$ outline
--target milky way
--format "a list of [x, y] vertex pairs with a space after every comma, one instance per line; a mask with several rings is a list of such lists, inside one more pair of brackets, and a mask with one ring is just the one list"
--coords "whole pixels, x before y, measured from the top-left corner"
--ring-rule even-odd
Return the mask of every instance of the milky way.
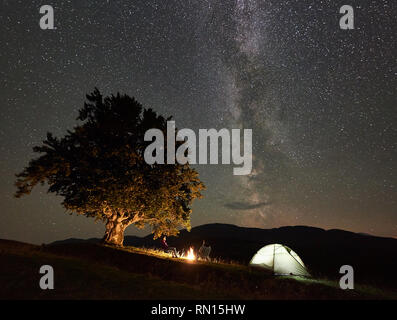
[[[97, 87], [106, 94], [120, 91], [134, 96], [145, 105], [165, 115], [173, 115], [178, 128], [253, 128], [253, 174], [242, 177], [233, 176], [231, 165], [197, 165], [200, 175], [207, 186], [205, 197], [193, 206], [192, 225], [220, 222], [263, 228], [301, 224], [393, 236], [397, 236], [396, 171], [396, 123], [396, 6], [395, 1], [349, 1], [355, 12], [355, 30], [339, 29], [339, 5], [332, 1], [256, 1], [252, 0], [220, 1], [53, 1], [56, 30], [40, 30], [39, 25], [41, 1], [2, 1], [0, 14], [1, 24], [0, 80], [2, 93], [0, 133], [1, 161], [0, 200], [2, 204], [3, 222], [0, 227], [0, 236], [38, 243], [68, 237], [94, 237], [103, 234], [103, 225], [80, 217], [66, 215], [57, 197], [45, 193], [46, 189], [40, 188], [24, 199], [12, 199], [14, 173], [21, 171], [32, 155], [31, 148], [42, 141], [48, 130], [59, 136], [76, 123], [77, 111], [83, 104], [85, 94]], [[131, 226], [129, 234], [137, 234]]]

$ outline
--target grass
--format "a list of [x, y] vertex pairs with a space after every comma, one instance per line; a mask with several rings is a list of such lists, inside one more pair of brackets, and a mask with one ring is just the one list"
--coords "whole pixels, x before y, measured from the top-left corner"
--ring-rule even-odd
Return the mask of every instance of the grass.
[[[163, 280], [156, 276], [130, 273], [115, 267], [73, 257], [61, 256], [55, 254], [44, 252], [37, 247], [5, 248], [1, 246], [0, 262], [2, 269], [0, 276], [0, 299], [137, 299], [141, 300], [152, 299], [224, 299], [231, 298], [231, 296], [206, 291], [191, 285]], [[55, 290], [40, 290], [39, 285], [39, 280], [42, 275], [39, 274], [39, 267], [45, 264], [49, 264], [54, 268]]]
[[[0, 262], [2, 269], [0, 276], [0, 298], [5, 299], [205, 299], [352, 299], [397, 298], [375, 288], [362, 288], [346, 291], [339, 289], [336, 281], [291, 277], [277, 277], [246, 266], [217, 259], [191, 262], [184, 259], [172, 258], [171, 255], [155, 249], [130, 247], [118, 248], [92, 244], [66, 244], [50, 246], [36, 246], [0, 240]], [[55, 277], [55, 290], [41, 290], [38, 285], [41, 275], [38, 273], [40, 266], [46, 264], [53, 266]]]
[[[153, 256], [158, 258], [167, 259], [171, 259], [175, 261], [183, 261], [188, 259], [182, 258], [174, 258], [171, 253], [168, 253], [160, 249], [156, 248], [139, 247], [129, 246], [116, 248], [116, 249], [134, 253], [143, 254]], [[208, 264], [214, 264], [227, 266], [231, 267], [232, 266], [236, 268], [241, 267], [245, 268], [242, 264], [232, 260], [226, 260], [219, 258], [212, 258], [210, 257], [206, 260], [198, 258], [194, 261], [195, 263]], [[107, 246], [113, 248], [115, 247]]]
[[[389, 299], [397, 299], [397, 293], [389, 290], [382, 289], [367, 285], [357, 284], [355, 290], [355, 294], [351, 295], [351, 297], [356, 298], [360, 296], [368, 298]], [[281, 281], [295, 281], [300, 283], [305, 286], [309, 286], [326, 287], [341, 291], [338, 281], [324, 278], [311, 278], [296, 276], [278, 276], [277, 279]], [[253, 272], [252, 269], [235, 261], [230, 260], [230, 261], [218, 258], [210, 258], [207, 260], [202, 260], [198, 259], [195, 263], [207, 265], [218, 268], [238, 271], [237, 270], [245, 272]], [[149, 255], [164, 259], [170, 259], [175, 261], [182, 260], [177, 258], [173, 258], [171, 254], [155, 248], [135, 247], [130, 246], [128, 247], [122, 247], [117, 249], [129, 252]], [[263, 270], [258, 272], [263, 273]]]

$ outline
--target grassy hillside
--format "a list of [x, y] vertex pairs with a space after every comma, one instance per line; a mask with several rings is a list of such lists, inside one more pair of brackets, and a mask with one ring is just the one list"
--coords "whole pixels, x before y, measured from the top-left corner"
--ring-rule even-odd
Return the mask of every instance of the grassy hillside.
[[[303, 226], [295, 226], [270, 229], [247, 228], [225, 224], [208, 224], [195, 227], [189, 232], [183, 229], [178, 237], [168, 237], [168, 245], [186, 249], [190, 246], [199, 247], [204, 238], [212, 247], [211, 256], [227, 260], [238, 261], [242, 264], [246, 265], [257, 251], [265, 245], [273, 243], [281, 243], [293, 249], [302, 259], [312, 274], [319, 278], [327, 278], [336, 280], [340, 278], [339, 270], [342, 265], [351, 265], [355, 269], [355, 282], [397, 291], [397, 274], [391, 271], [397, 269], [397, 243], [397, 239], [371, 236], [340, 230], [326, 230], [318, 228]], [[152, 235], [141, 238], [129, 235], [125, 238], [124, 245], [142, 247], [160, 247], [159, 240], [154, 241]], [[76, 239], [68, 239], [57, 243], [98, 242], [99, 239], [80, 240]]]
[[[192, 299], [201, 299], [205, 297], [215, 298], [228, 298], [224, 296], [207, 292], [186, 284], [163, 280], [148, 274], [135, 274], [116, 267], [111, 264], [78, 257], [70, 255], [58, 254], [53, 248], [49, 251], [42, 247], [12, 241], [0, 240], [0, 262], [2, 269], [0, 276], [0, 299], [161, 299], [165, 297], [172, 299], [182, 299], [188, 297]], [[40, 290], [39, 285], [39, 280], [42, 275], [39, 272], [39, 267], [46, 264], [51, 265], [54, 269], [55, 290]], [[78, 252], [91, 249], [85, 246]]]
[[[0, 276], [0, 298], [5, 299], [346, 299], [394, 297], [381, 291], [358, 290], [348, 291], [340, 290], [334, 282], [322, 280], [321, 281], [287, 277], [278, 277], [241, 265], [203, 262], [188, 262], [184, 260], [171, 258], [167, 255], [131, 247], [117, 248], [88, 243], [65, 244], [38, 246], [0, 239], [0, 262], [2, 269]], [[55, 290], [40, 290], [39, 285], [39, 267], [47, 263], [54, 268]]]

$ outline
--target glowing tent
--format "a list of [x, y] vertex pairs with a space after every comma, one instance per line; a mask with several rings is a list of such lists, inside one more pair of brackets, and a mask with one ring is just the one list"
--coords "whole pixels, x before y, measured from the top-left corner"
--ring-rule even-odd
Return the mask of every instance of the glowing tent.
[[292, 250], [288, 247], [281, 244], [270, 244], [260, 249], [253, 257], [250, 262], [250, 265], [253, 266], [262, 267], [268, 270], [271, 270], [274, 274], [281, 275], [291, 275], [310, 276], [303, 262], [297, 254]]

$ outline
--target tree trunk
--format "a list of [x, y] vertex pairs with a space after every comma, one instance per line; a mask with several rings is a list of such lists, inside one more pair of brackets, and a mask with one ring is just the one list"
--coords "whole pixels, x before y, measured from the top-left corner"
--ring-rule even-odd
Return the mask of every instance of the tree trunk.
[[106, 229], [105, 234], [103, 240], [104, 243], [119, 246], [123, 246], [124, 234], [124, 232], [128, 224], [123, 224], [123, 218], [118, 216], [119, 215], [115, 214], [110, 217], [109, 217], [107, 222], [106, 225]]

